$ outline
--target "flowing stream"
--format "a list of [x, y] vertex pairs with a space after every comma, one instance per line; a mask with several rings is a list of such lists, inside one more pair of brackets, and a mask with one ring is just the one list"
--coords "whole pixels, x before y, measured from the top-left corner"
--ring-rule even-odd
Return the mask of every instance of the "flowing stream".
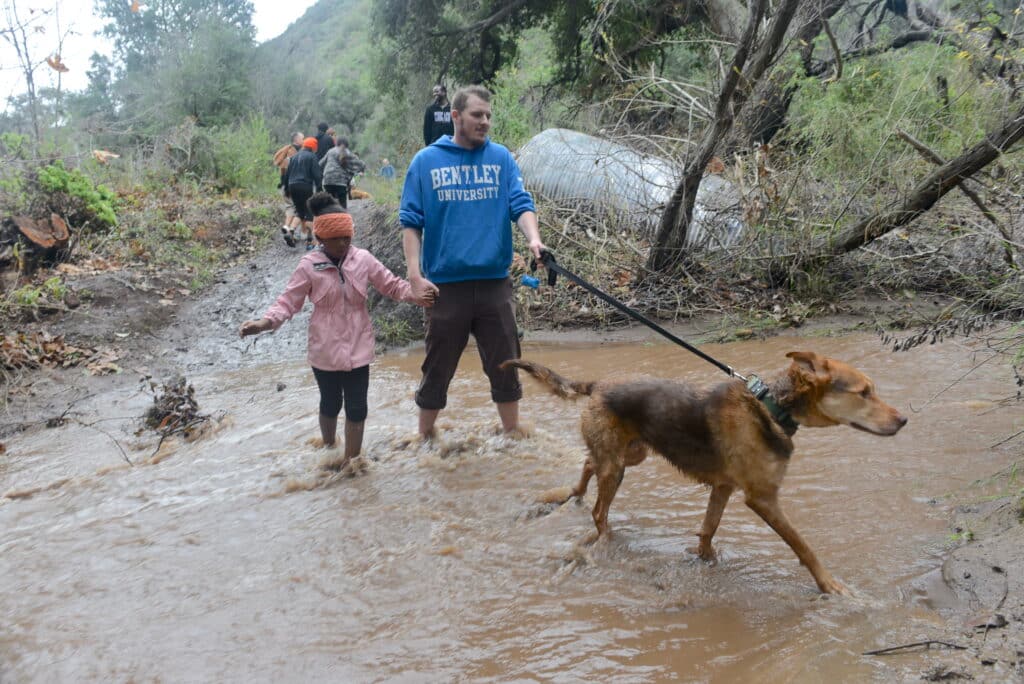
[[[191, 375], [202, 410], [220, 418], [212, 429], [192, 442], [173, 440], [157, 449], [152, 433], [133, 434], [151, 396], [121, 388], [76, 404], [79, 421], [13, 436], [0, 460], [0, 582], [4, 626], [0, 633], [0, 682], [118, 682], [763, 681], [817, 682], [887, 679], [904, 664], [912, 678], [921, 661], [864, 657], [862, 651], [928, 638], [952, 603], [937, 572], [949, 540], [949, 508], [959, 500], [993, 493], [975, 481], [1001, 468], [1007, 456], [992, 445], [1021, 429], [1019, 409], [998, 402], [1013, 391], [1009, 371], [997, 363], [983, 364], [952, 389], [947, 388], [984, 358], [953, 342], [890, 355], [874, 336], [859, 334], [835, 338], [784, 338], [701, 347], [743, 372], [781, 369], [787, 350], [809, 349], [850, 362], [873, 377], [882, 396], [911, 419], [898, 436], [882, 439], [845, 428], [800, 430], [781, 499], [787, 514], [833, 574], [855, 591], [855, 598], [823, 598], [790, 549], [734, 495], [716, 539], [721, 562], [709, 567], [689, 554], [707, 502], [707, 489], [690, 482], [657, 456], [628, 471], [611, 511], [611, 543], [585, 547], [594, 495], [556, 509], [536, 502], [540, 492], [577, 481], [584, 453], [577, 422], [581, 404], [556, 399], [524, 376], [523, 416], [533, 435], [518, 442], [494, 434], [497, 418], [472, 345], [464, 356], [435, 445], [416, 441], [413, 395], [423, 352], [417, 348], [382, 355], [372, 366], [365, 474], [346, 478], [320, 466], [338, 454], [315, 448], [317, 393], [311, 372], [300, 359], [273, 363], [257, 357], [235, 369]], [[626, 370], [703, 383], [723, 379], [719, 371], [674, 346], [658, 343], [543, 343], [526, 341], [523, 355], [581, 380]]]

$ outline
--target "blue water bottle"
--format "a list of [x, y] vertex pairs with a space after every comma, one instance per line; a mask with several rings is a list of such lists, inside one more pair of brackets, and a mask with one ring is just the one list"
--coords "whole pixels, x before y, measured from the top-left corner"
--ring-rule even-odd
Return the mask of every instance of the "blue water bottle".
[[539, 286], [540, 282], [538, 278], [525, 274], [521, 276], [521, 285], [531, 288], [536, 290]]

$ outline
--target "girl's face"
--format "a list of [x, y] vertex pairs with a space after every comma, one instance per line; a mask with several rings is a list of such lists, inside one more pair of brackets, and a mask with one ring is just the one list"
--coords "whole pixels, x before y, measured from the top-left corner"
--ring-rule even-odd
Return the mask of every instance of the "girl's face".
[[353, 239], [349, 235], [344, 237], [325, 238], [319, 239], [323, 246], [324, 252], [329, 256], [335, 259], [341, 259], [345, 257]]

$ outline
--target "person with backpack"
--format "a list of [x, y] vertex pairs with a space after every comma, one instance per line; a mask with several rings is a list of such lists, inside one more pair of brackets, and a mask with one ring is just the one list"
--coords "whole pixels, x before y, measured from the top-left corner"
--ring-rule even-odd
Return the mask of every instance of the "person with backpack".
[[350, 185], [354, 176], [365, 171], [365, 163], [348, 148], [348, 139], [338, 136], [336, 145], [328, 151], [326, 155], [320, 162], [323, 172], [324, 190], [333, 195], [342, 208], [347, 208], [348, 204]]
[[273, 157], [273, 163], [278, 168], [280, 176], [278, 188], [282, 189], [285, 199], [285, 219], [281, 229], [284, 240], [291, 247], [295, 247], [294, 232], [299, 226], [300, 221], [296, 214], [295, 207], [287, 193], [285, 179], [289, 161], [301, 148], [303, 140], [302, 132], [295, 132], [292, 136], [290, 143], [277, 150]]

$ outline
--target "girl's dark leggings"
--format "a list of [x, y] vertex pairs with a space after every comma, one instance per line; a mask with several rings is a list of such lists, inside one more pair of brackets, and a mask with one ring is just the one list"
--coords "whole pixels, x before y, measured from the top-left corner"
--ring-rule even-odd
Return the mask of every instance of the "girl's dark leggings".
[[337, 417], [344, 405], [346, 419], [353, 422], [364, 422], [368, 412], [367, 398], [368, 392], [369, 364], [349, 371], [327, 371], [315, 368], [312, 369], [320, 391], [319, 411], [322, 415], [333, 418]]

